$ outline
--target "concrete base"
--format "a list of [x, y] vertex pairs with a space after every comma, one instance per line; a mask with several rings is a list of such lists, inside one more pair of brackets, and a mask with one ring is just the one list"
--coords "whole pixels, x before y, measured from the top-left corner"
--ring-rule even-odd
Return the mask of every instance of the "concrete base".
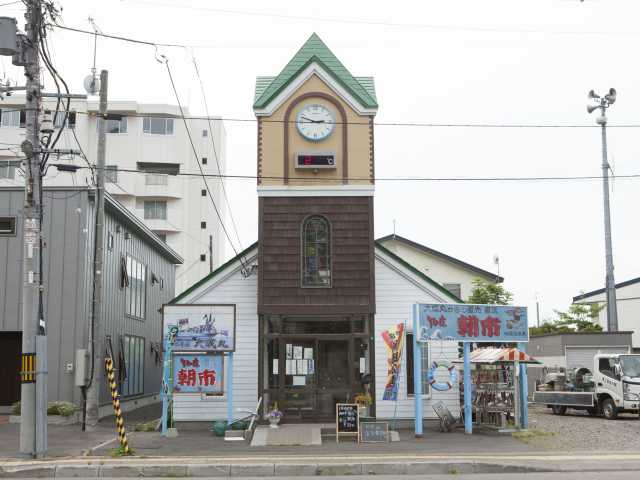
[[321, 445], [322, 441], [321, 432], [322, 428], [327, 428], [327, 425], [319, 424], [287, 424], [280, 425], [278, 429], [273, 429], [267, 426], [260, 426], [255, 430], [251, 444], [251, 446], [290, 446], [299, 445], [303, 446], [314, 445]]

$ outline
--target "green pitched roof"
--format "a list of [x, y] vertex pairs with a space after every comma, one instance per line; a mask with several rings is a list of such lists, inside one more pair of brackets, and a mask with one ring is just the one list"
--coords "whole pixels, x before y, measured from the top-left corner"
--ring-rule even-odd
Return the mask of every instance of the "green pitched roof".
[[279, 74], [275, 77], [257, 77], [254, 107], [258, 109], [263, 108], [308, 66], [313, 63], [317, 63], [366, 108], [378, 108], [372, 77], [354, 77], [321, 40], [314, 32]]

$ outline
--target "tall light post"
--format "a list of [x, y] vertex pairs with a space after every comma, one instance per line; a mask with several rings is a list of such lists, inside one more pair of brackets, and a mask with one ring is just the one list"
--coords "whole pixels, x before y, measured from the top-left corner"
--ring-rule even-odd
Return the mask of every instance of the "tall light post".
[[597, 110], [600, 110], [600, 114], [596, 119], [597, 124], [601, 126], [602, 146], [602, 167], [603, 189], [604, 213], [605, 240], [606, 258], [606, 291], [607, 313], [607, 327], [608, 331], [613, 332], [618, 331], [617, 308], [611, 235], [610, 207], [609, 196], [609, 179], [608, 175], [610, 166], [607, 157], [606, 126], [607, 122], [606, 111], [616, 100], [617, 93], [615, 89], [611, 88], [608, 94], [601, 97], [591, 90], [588, 95], [593, 104], [587, 106], [587, 110], [590, 114]]

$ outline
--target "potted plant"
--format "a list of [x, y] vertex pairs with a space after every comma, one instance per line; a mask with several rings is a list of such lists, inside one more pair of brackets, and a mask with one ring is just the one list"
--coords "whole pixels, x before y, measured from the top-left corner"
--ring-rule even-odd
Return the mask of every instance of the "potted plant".
[[368, 416], [368, 408], [372, 403], [372, 399], [370, 393], [360, 393], [354, 396], [354, 401], [358, 406], [359, 414], [360, 418]]
[[278, 424], [280, 421], [283, 415], [283, 413], [275, 407], [274, 407], [268, 412], [267, 416], [267, 420], [268, 418], [270, 424], [270, 428], [278, 428]]

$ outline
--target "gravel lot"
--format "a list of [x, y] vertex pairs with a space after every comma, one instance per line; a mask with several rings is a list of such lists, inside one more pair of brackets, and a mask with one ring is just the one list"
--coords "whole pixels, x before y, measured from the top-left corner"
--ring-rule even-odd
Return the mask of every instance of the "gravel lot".
[[522, 440], [533, 446], [551, 450], [564, 451], [592, 451], [598, 449], [598, 445], [602, 445], [602, 450], [612, 454], [618, 451], [633, 451], [638, 452], [640, 448], [640, 420], [637, 415], [627, 414], [621, 414], [616, 421], [605, 420], [601, 417], [591, 417], [585, 412], [573, 410], [568, 410], [566, 415], [553, 415], [551, 409], [538, 405], [529, 405], [529, 426], [532, 432], [549, 433], [551, 435], [534, 435]]

